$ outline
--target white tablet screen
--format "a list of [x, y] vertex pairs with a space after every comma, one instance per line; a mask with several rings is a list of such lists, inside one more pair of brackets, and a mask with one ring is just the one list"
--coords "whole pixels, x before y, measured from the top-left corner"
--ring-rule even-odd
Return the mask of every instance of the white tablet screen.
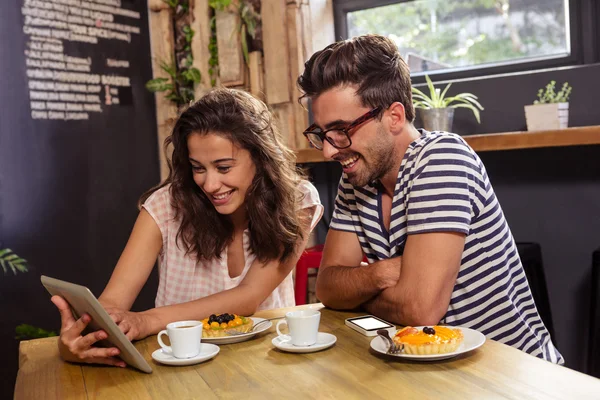
[[387, 328], [391, 327], [390, 326], [390, 325], [371, 317], [367, 318], [361, 319], [355, 319], [350, 322], [352, 322], [364, 329], [367, 330]]

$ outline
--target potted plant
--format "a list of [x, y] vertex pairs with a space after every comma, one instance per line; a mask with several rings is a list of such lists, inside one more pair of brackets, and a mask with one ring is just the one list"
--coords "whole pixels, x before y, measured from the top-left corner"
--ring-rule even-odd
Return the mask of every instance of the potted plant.
[[485, 110], [478, 101], [476, 96], [470, 93], [462, 93], [446, 98], [446, 94], [452, 83], [449, 83], [442, 92], [440, 88], [435, 88], [428, 75], [425, 76], [429, 90], [429, 96], [422, 91], [414, 87], [412, 89], [414, 107], [420, 110], [424, 129], [431, 131], [451, 131], [454, 112], [454, 108], [467, 108], [472, 111], [478, 123], [480, 123], [480, 110]]
[[[0, 265], [5, 276], [10, 271], [15, 275], [19, 272], [24, 273], [29, 271], [27, 261], [16, 254], [9, 248], [4, 248], [0, 241]], [[56, 332], [47, 330], [27, 324], [20, 324], [15, 329], [15, 339], [20, 340], [26, 340], [47, 337], [57, 336]]]
[[7, 248], [2, 248], [2, 244], [0, 242], [0, 265], [5, 275], [10, 269], [15, 275], [19, 272], [28, 272], [27, 261], [14, 253], [11, 249]]
[[543, 88], [538, 90], [538, 100], [535, 100], [533, 105], [525, 105], [525, 113], [528, 131], [562, 129], [568, 126], [569, 105], [568, 101], [572, 88], [566, 81], [560, 91], [556, 92], [556, 81], [552, 80]]

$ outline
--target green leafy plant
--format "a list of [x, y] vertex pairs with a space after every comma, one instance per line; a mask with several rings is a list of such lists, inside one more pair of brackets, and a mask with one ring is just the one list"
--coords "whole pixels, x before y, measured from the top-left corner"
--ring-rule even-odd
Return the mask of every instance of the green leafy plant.
[[[260, 16], [251, 4], [241, 0], [232, 4], [232, 0], [210, 0], [208, 5], [216, 11], [224, 11], [228, 9], [233, 11], [239, 13], [241, 21], [240, 25], [238, 27], [237, 32], [240, 36], [242, 51], [246, 64], [249, 64], [249, 54], [247, 36], [248, 35], [255, 40], [257, 27], [260, 20]], [[236, 32], [232, 32], [233, 35]]]
[[[15, 275], [19, 272], [24, 273], [29, 271], [27, 261], [16, 254], [10, 248], [0, 248], [0, 263], [5, 275], [10, 269]], [[15, 338], [19, 340], [28, 339], [57, 336], [55, 332], [46, 330], [27, 324], [20, 324], [15, 329]]]
[[57, 336], [57, 333], [53, 331], [49, 331], [41, 328], [26, 324], [20, 324], [15, 329], [16, 339], [21, 340], [25, 340]]
[[146, 83], [146, 88], [151, 92], [167, 92], [166, 98], [174, 102], [179, 106], [187, 104], [194, 99], [194, 86], [201, 81], [201, 72], [196, 68], [192, 67], [178, 70], [174, 62], [168, 63], [163, 61], [160, 64], [161, 69], [169, 74], [169, 78], [156, 78], [151, 80]]
[[[199, 70], [193, 66], [193, 57], [191, 49], [192, 40], [195, 33], [191, 28], [189, 24], [189, 2], [185, 0], [162, 0], [173, 9], [175, 18], [175, 25], [181, 28], [176, 30], [176, 51], [179, 62], [172, 61], [168, 62], [162, 60], [159, 64], [162, 70], [168, 74], [169, 78], [161, 77], [150, 80], [146, 84], [146, 88], [151, 92], [167, 92], [165, 97], [175, 103], [178, 107], [188, 104], [194, 100], [194, 94], [196, 85], [201, 82], [201, 74]], [[178, 19], [182, 24], [177, 24]]]
[[163, 0], [163, 2], [167, 4], [170, 8], [176, 9], [179, 4], [179, 0]]
[[214, 9], [217, 10], [223, 11], [224, 10], [231, 5], [232, 1], [233, 0], [209, 0], [209, 6]]
[[453, 84], [449, 83], [442, 92], [440, 88], [435, 88], [430, 78], [426, 75], [426, 79], [429, 90], [429, 96], [422, 91], [414, 87], [412, 88], [413, 98], [413, 103], [416, 108], [426, 109], [445, 108], [467, 108], [472, 111], [478, 123], [480, 123], [480, 110], [485, 110], [478, 101], [476, 96], [470, 93], [462, 93], [452, 96], [446, 97], [447, 91]]
[[557, 103], [568, 102], [572, 89], [572, 87], [565, 81], [560, 91], [556, 92], [556, 81], [552, 80], [547, 84], [545, 88], [539, 89], [538, 94], [538, 100], [534, 100], [534, 104], [542, 104]]
[[5, 275], [10, 269], [15, 275], [19, 272], [28, 272], [27, 261], [14, 253], [10, 248], [4, 248], [0, 250], [0, 263]]

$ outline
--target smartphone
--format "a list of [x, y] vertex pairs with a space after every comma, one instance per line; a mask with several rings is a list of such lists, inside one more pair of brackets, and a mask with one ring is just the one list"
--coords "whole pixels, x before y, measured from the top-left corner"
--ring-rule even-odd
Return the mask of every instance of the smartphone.
[[396, 326], [390, 323], [375, 316], [371, 315], [367, 315], [365, 316], [355, 317], [346, 319], [345, 324], [352, 329], [366, 336], [376, 336], [379, 329], [384, 329], [389, 331], [391, 335], [395, 334], [396, 330]]

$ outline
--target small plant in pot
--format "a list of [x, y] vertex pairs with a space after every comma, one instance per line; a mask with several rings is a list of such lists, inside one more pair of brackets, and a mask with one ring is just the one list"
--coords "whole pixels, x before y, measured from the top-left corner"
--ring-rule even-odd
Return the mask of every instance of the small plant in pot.
[[420, 111], [424, 129], [431, 131], [451, 131], [454, 112], [454, 108], [467, 108], [472, 111], [478, 123], [480, 122], [480, 111], [484, 109], [478, 101], [476, 96], [470, 93], [462, 93], [452, 96], [446, 97], [447, 91], [452, 86], [450, 82], [441, 92], [441, 88], [435, 88], [428, 75], [425, 76], [429, 90], [429, 96], [422, 91], [414, 87], [412, 89], [414, 107], [421, 110]]
[[543, 88], [539, 89], [538, 94], [538, 100], [535, 100], [533, 105], [525, 105], [525, 112], [528, 131], [562, 129], [568, 127], [569, 105], [568, 101], [572, 88], [566, 81], [562, 86], [560, 90], [556, 93], [556, 81], [552, 80]]

